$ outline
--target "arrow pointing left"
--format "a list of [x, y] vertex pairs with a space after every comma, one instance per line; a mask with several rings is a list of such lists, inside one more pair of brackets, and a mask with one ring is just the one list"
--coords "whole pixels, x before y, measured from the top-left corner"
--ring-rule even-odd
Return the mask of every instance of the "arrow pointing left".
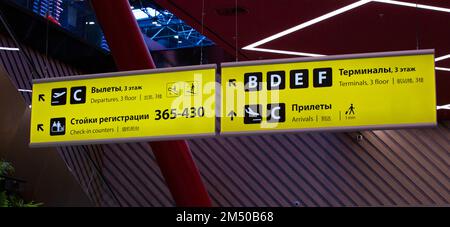
[[231, 86], [237, 87], [236, 86], [236, 79], [229, 79], [228, 83], [228, 86], [232, 87]]
[[44, 94], [39, 94], [38, 98], [39, 96], [38, 101], [45, 101], [44, 96]]
[[38, 124], [37, 127], [37, 131], [44, 131], [43, 126], [43, 124]]

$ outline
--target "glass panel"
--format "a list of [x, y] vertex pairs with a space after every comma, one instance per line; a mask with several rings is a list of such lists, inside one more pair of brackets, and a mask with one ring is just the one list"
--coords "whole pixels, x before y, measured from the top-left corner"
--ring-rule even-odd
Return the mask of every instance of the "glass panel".
[[[201, 46], [209, 46], [214, 44], [213, 42], [183, 22], [170, 12], [159, 7], [151, 1], [143, 1], [145, 5], [131, 7], [133, 13], [144, 36], [145, 41], [148, 47], [152, 50], [163, 50], [194, 47]], [[22, 6], [58, 25], [70, 32], [90, 43], [109, 51], [108, 46], [101, 29], [96, 20], [93, 10], [89, 1], [83, 0], [18, 0], [13, 2]]]

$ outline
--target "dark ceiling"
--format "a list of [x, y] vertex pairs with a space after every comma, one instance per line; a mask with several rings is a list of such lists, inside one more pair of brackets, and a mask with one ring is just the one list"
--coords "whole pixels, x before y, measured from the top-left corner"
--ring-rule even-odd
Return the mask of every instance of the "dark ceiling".
[[[263, 44], [256, 48], [310, 53], [326, 55], [421, 49], [435, 49], [436, 57], [450, 55], [450, 1], [434, 0], [401, 0], [400, 4], [411, 3], [444, 8], [444, 12], [435, 10], [372, 1], [317, 23]], [[237, 49], [239, 60], [251, 60], [295, 57], [293, 55], [271, 53], [241, 49], [246, 46], [298, 25], [309, 21], [359, 1], [355, 0], [241, 0], [234, 1], [229, 0], [155, 0], [158, 4], [172, 12], [199, 31], [203, 29], [205, 35], [234, 56]], [[450, 85], [450, 72], [442, 71], [436, 71], [438, 100], [439, 105], [450, 103], [450, 94], [447, 89]], [[450, 59], [435, 62], [437, 67], [450, 68]], [[238, 46], [236, 50], [236, 35]], [[202, 10], [204, 15], [202, 24]]]
[[[264, 44], [259, 47], [278, 50], [296, 51], [329, 55], [334, 54], [359, 53], [378, 51], [387, 51], [432, 48], [436, 49], [436, 57], [450, 54], [450, 46], [448, 42], [450, 38], [450, 26], [450, 12], [444, 12], [376, 2], [370, 2], [305, 28]], [[237, 0], [237, 5], [241, 12], [237, 17], [237, 34], [240, 57], [244, 59], [277, 58], [284, 58], [290, 55], [285, 55], [242, 50], [241, 48], [265, 38], [338, 9], [360, 1], [356, 0], [255, 0]], [[221, 10], [226, 9], [230, 11], [235, 8], [235, 1], [227, 0], [216, 0], [214, 1], [204, 1], [204, 18], [203, 28], [208, 37], [216, 41], [233, 54], [235, 53], [236, 19], [235, 14], [219, 15]], [[180, 16], [180, 17], [201, 31], [202, 0], [155, 0], [159, 4]], [[450, 1], [428, 0], [401, 0], [405, 2], [411, 2], [447, 8], [450, 10]]]

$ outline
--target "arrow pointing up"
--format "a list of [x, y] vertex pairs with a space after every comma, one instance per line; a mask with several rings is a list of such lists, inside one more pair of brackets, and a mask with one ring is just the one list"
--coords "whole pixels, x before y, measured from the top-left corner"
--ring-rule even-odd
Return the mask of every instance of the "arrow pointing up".
[[37, 131], [44, 131], [43, 126], [43, 124], [38, 124], [37, 127]]
[[227, 116], [231, 117], [231, 121], [233, 121], [234, 117], [238, 116], [237, 115], [236, 112], [234, 112], [233, 110], [229, 112]]
[[44, 94], [39, 94], [38, 102], [39, 101], [45, 101], [44, 96]]

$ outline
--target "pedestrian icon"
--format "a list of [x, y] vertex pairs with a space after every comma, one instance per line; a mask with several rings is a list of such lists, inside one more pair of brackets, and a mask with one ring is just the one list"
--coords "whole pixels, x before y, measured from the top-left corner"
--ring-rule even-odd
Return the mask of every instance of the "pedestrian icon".
[[261, 113], [262, 109], [262, 105], [245, 105], [244, 110], [245, 114], [244, 115], [244, 124], [251, 124], [260, 123], [262, 120], [262, 115]]
[[185, 91], [186, 91], [185, 95], [191, 96], [196, 95], [199, 93], [199, 89], [200, 87], [198, 82], [196, 81], [188, 81], [186, 84]]
[[50, 134], [51, 136], [60, 135], [64, 135], [66, 130], [65, 118], [54, 118], [50, 119]]
[[192, 83], [190, 91], [191, 94], [195, 94], [195, 87], [194, 83]]
[[353, 105], [354, 104], [351, 104], [347, 111], [344, 113], [347, 115], [354, 115], [355, 114], [354, 109], [355, 109]]
[[67, 89], [65, 88], [54, 88], [56, 89], [52, 89], [51, 105], [65, 105], [66, 103], [66, 99]]

